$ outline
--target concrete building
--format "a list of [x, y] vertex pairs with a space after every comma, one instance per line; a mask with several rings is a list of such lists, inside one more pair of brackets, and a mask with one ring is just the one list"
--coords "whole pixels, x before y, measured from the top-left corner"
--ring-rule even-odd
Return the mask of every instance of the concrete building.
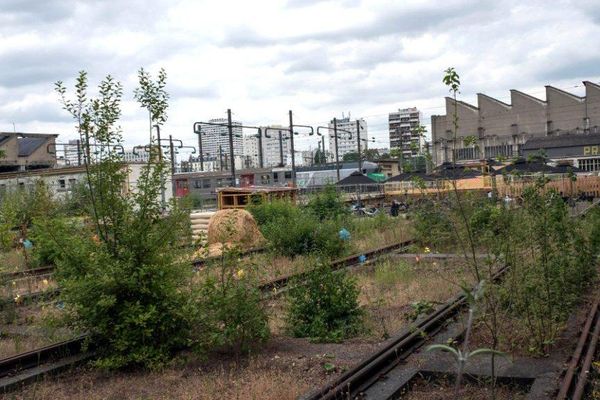
[[123, 156], [123, 160], [126, 162], [146, 162], [146, 164], [149, 160], [149, 152], [144, 149], [140, 148], [136, 148], [138, 149], [124, 151]]
[[396, 112], [390, 113], [388, 118], [390, 145], [390, 149], [401, 149], [403, 159], [409, 159], [418, 154], [422, 148], [424, 139], [419, 132], [419, 128], [422, 124], [422, 113], [415, 107], [400, 109]]
[[[288, 161], [291, 156], [289, 139], [289, 131], [285, 127], [278, 125], [273, 125], [266, 127], [262, 127], [263, 168], [279, 166], [282, 164], [282, 156], [283, 158], [283, 166], [292, 164]], [[259, 140], [256, 134], [244, 135], [244, 168], [257, 168], [260, 166], [259, 159], [260, 155], [259, 150]]]
[[21, 171], [52, 167], [56, 165], [56, 140], [57, 134], [44, 134], [32, 133], [10, 132], [0, 132], [0, 172]]
[[[77, 184], [81, 183], [86, 181], [86, 167], [82, 165], [80, 166], [71, 166], [59, 168], [51, 168], [28, 170], [24, 171], [0, 173], [0, 196], [5, 193], [17, 189], [21, 189], [30, 190], [34, 188], [37, 182], [43, 182], [52, 192], [56, 197], [63, 197], [71, 193]], [[137, 183], [145, 163], [123, 163], [123, 167], [125, 171], [125, 180], [123, 183], [123, 190], [127, 192], [135, 192], [137, 189]], [[167, 201], [172, 197], [172, 191], [171, 176], [169, 175], [166, 181], [166, 190], [165, 195]]]
[[[341, 162], [345, 154], [359, 151], [358, 150], [357, 141], [357, 127], [356, 120], [351, 120], [350, 117], [342, 117], [341, 119], [337, 119], [336, 123], [338, 130], [338, 138], [337, 142], [338, 146], [338, 155], [340, 162]], [[333, 119], [329, 124], [328, 140], [329, 139], [328, 148], [329, 154], [333, 157], [331, 161], [335, 161], [335, 141], [333, 128], [334, 128]], [[361, 149], [366, 149], [368, 144], [367, 140], [368, 136], [367, 123], [364, 119], [359, 119], [361, 143]], [[345, 131], [351, 132], [349, 133], [343, 131]]]
[[251, 135], [244, 135], [243, 139], [244, 163], [246, 168], [251, 168], [259, 166], [259, 139], [256, 134]]
[[187, 160], [182, 160], [180, 164], [180, 168], [176, 172], [200, 172], [205, 171], [210, 172], [219, 170], [219, 163], [217, 158], [213, 157], [204, 157], [201, 164], [199, 157], [190, 156]]
[[[225, 124], [222, 126], [201, 124], [202, 136], [202, 146], [204, 155], [208, 153], [210, 157], [219, 157], [219, 153], [228, 157], [230, 156], [229, 143], [229, 133], [227, 125], [228, 122], [226, 118], [210, 119], [208, 122], [218, 124]], [[242, 135], [242, 131], [241, 122], [236, 121], [232, 121], [233, 129], [233, 140], [234, 154], [240, 157], [244, 157], [244, 143]]]
[[[523, 145], [531, 138], [600, 132], [600, 85], [584, 80], [586, 95], [581, 97], [551, 86], [546, 86], [546, 100], [542, 100], [516, 90], [510, 90], [512, 103], [508, 104], [483, 94], [477, 94], [478, 102], [477, 106], [460, 101], [454, 102], [452, 98], [446, 97], [446, 115], [432, 116], [432, 157], [436, 165], [452, 160], [453, 149], [456, 149], [456, 162], [462, 163], [481, 159], [518, 156]], [[454, 143], [454, 132], [453, 119], [455, 107], [459, 125], [456, 143]], [[465, 146], [464, 139], [470, 136], [475, 137], [475, 143]]]

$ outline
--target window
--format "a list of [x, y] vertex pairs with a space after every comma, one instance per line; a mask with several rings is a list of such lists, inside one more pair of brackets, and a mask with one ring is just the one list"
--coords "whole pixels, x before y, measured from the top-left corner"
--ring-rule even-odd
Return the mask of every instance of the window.
[[290, 171], [285, 171], [285, 179], [291, 179], [292, 177], [292, 172]]
[[211, 188], [211, 180], [209, 179], [203, 179], [202, 184], [202, 188], [207, 189]]
[[274, 182], [278, 182], [278, 172], [273, 172], [273, 176]]
[[64, 179], [59, 179], [58, 181], [58, 185], [60, 189], [65, 189], [66, 187], [66, 180]]
[[69, 188], [72, 189], [74, 188], [77, 182], [78, 181], [74, 178], [70, 178], [69, 181]]
[[480, 158], [479, 153], [479, 148], [477, 147], [470, 147], [472, 148], [467, 148], [457, 149], [456, 152], [456, 159], [459, 160], [469, 160], [478, 159]]
[[270, 175], [261, 175], [261, 184], [266, 185], [270, 184]]
[[195, 180], [194, 183], [194, 188], [197, 188], [198, 189], [202, 188], [202, 180]]
[[586, 171], [591, 172], [600, 171], [600, 158], [596, 158], [592, 159], [580, 159], [578, 160], [579, 168]]
[[501, 144], [503, 145], [487, 146], [485, 148], [485, 157], [488, 158], [493, 158], [501, 156], [504, 157], [512, 157], [513, 153], [512, 149], [512, 145], [505, 144]]

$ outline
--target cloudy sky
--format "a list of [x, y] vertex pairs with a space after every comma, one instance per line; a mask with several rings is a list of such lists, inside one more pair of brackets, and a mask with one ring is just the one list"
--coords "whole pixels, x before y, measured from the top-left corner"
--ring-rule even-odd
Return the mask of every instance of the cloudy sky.
[[[434, 1], [389, 0], [124, 0], [0, 0], [0, 131], [16, 131], [61, 133], [61, 141], [76, 137], [71, 120], [58, 103], [52, 84], [59, 79], [71, 86], [78, 70], [87, 70], [93, 85], [110, 73], [125, 84], [122, 125], [127, 144], [139, 144], [148, 139], [147, 115], [133, 100], [137, 69], [142, 66], [155, 74], [161, 66], [167, 70], [171, 102], [165, 132], [194, 145], [193, 122], [224, 116], [227, 108], [233, 109], [234, 118], [249, 124], [286, 124], [288, 109], [293, 110], [296, 123], [321, 126], [334, 116], [366, 117], [370, 136], [377, 136], [377, 147], [386, 147], [387, 113], [401, 107], [416, 106], [423, 110], [427, 126], [431, 114], [443, 114], [446, 89], [441, 82], [444, 69], [454, 65], [462, 77], [461, 99], [475, 103], [475, 93], [482, 92], [508, 102], [511, 87], [544, 98], [544, 85], [549, 84], [582, 94], [581, 80], [600, 81], [600, 4], [596, 1], [478, 1], [456, 0]], [[316, 146], [316, 138], [303, 138], [301, 147]]]

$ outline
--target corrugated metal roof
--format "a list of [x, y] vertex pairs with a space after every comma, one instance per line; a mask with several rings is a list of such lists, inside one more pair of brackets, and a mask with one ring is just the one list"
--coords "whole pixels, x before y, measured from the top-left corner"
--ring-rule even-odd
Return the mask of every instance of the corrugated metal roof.
[[32, 137], [27, 137], [23, 138], [18, 138], [18, 157], [25, 157], [29, 156], [36, 150], [41, 146], [46, 143], [47, 139], [46, 138]]
[[533, 150], [563, 147], [594, 145], [600, 145], [600, 134], [567, 134], [563, 135], [531, 138], [520, 148], [523, 150]]

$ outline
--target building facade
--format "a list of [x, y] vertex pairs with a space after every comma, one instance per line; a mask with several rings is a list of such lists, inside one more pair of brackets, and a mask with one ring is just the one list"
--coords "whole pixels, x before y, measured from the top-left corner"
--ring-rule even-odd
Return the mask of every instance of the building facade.
[[400, 150], [403, 159], [409, 159], [418, 154], [422, 148], [424, 140], [420, 131], [420, 127], [422, 124], [422, 113], [415, 107], [400, 109], [396, 112], [390, 113], [388, 119], [390, 146], [390, 150]]
[[[202, 136], [202, 149], [205, 156], [208, 152], [208, 157], [220, 157], [218, 155], [230, 157], [228, 121], [226, 118], [210, 119], [208, 122], [216, 124], [223, 124], [223, 126], [202, 124], [201, 126]], [[241, 126], [241, 122], [236, 121], [232, 121], [233, 139], [233, 149], [235, 156], [242, 157], [244, 156], [244, 148], [243, 131]]]
[[[57, 168], [48, 168], [25, 171], [0, 173], [0, 199], [3, 194], [17, 189], [24, 190], [32, 190], [38, 182], [43, 182], [57, 198], [64, 197], [72, 193], [76, 186], [87, 181], [86, 167], [82, 165], [80, 166], [72, 166]], [[142, 163], [123, 163], [124, 174], [123, 189], [126, 192], [137, 192], [138, 182], [143, 168], [148, 164]], [[171, 175], [168, 175], [165, 182], [165, 199], [168, 200], [172, 197], [171, 182]]]
[[0, 132], [0, 152], [2, 155], [0, 158], [0, 172], [6, 172], [23, 171], [44, 168], [50, 168], [56, 165], [56, 154], [57, 156], [56, 142], [57, 134], [22, 133], [18, 132]]
[[149, 160], [149, 152], [144, 149], [138, 148], [137, 149], [129, 150], [124, 151], [123, 156], [123, 160], [126, 162], [146, 162], [146, 164]]
[[258, 168], [260, 164], [259, 142], [262, 142], [263, 167], [270, 167], [290, 165], [288, 161], [291, 154], [290, 150], [289, 135], [288, 128], [278, 125], [272, 125], [270, 126], [261, 128], [262, 136], [260, 141], [256, 134], [244, 136], [244, 148], [245, 168]]
[[[341, 162], [344, 155], [350, 153], [356, 153], [358, 150], [357, 142], [358, 144], [357, 127], [357, 120], [351, 120], [350, 117], [344, 117], [340, 119], [336, 119], [336, 123], [338, 131], [337, 148], [338, 146], [338, 157]], [[328, 149], [331, 161], [335, 161], [335, 154], [336, 149], [335, 145], [334, 126], [334, 121], [332, 120], [329, 125], [328, 139], [329, 137]], [[368, 137], [367, 122], [363, 119], [358, 119], [359, 123], [361, 143], [361, 149], [364, 149], [368, 148]]]
[[[461, 163], [490, 158], [518, 156], [524, 144], [532, 138], [570, 134], [580, 134], [600, 132], [600, 85], [584, 80], [586, 96], [581, 97], [551, 86], [546, 86], [546, 100], [542, 100], [516, 90], [510, 90], [512, 103], [508, 104], [483, 94], [477, 94], [478, 102], [477, 106], [460, 101], [455, 102], [452, 98], [446, 98], [446, 115], [432, 115], [432, 155], [434, 163], [438, 165], [444, 162], [452, 162], [452, 156], [455, 152], [455, 161]], [[458, 118], [458, 129], [455, 143], [453, 118], [455, 111]], [[465, 143], [467, 137], [474, 138]]]
[[536, 137], [528, 140], [520, 149], [521, 155], [526, 158], [542, 154], [550, 160], [556, 163], [564, 163], [581, 169], [587, 172], [600, 172], [600, 133], [583, 133], [579, 134], [565, 134], [557, 136]]

